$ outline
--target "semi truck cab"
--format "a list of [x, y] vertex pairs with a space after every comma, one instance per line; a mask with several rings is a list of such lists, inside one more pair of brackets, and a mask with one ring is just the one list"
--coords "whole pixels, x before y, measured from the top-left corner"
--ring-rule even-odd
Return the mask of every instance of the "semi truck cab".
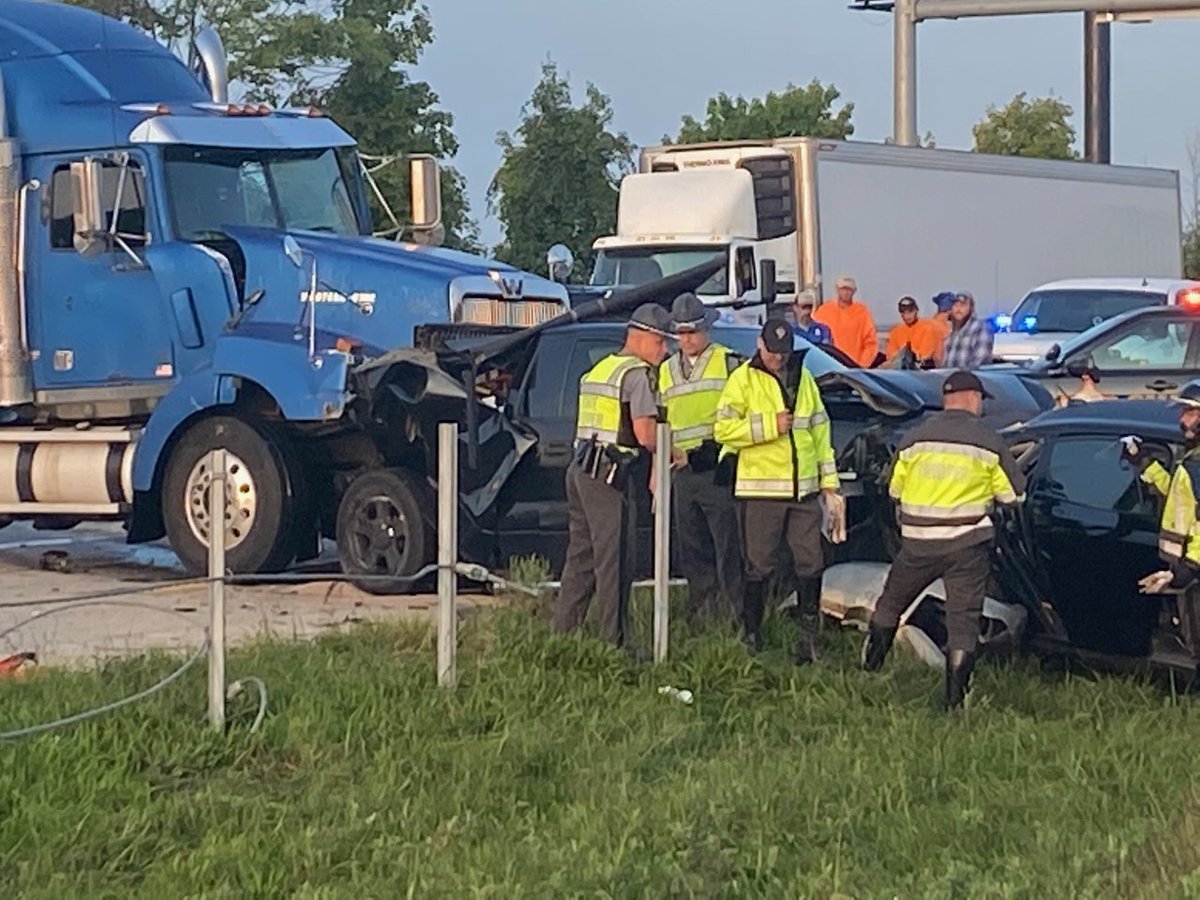
[[[413, 241], [373, 239], [365, 173], [353, 138], [315, 110], [284, 110], [228, 102], [225, 60], [218, 36], [206, 29], [196, 40], [197, 72], [138, 30], [81, 7], [24, 0], [0, 1], [0, 260], [0, 321], [0, 524], [21, 517], [43, 527], [67, 527], [86, 518], [125, 521], [134, 542], [166, 536], [188, 570], [203, 571], [208, 538], [207, 452], [219, 446], [228, 450], [231, 513], [224, 530], [234, 571], [273, 570], [314, 551], [322, 534], [334, 538], [339, 505], [356, 477], [403, 461], [418, 479], [428, 476], [426, 450], [384, 411], [390, 384], [376, 361], [410, 344], [418, 322], [532, 325], [567, 308], [565, 288], [502, 263], [432, 246], [441, 223], [437, 165], [428, 157], [410, 157]], [[405, 531], [381, 519], [374, 540]], [[377, 395], [366, 390], [362, 370], [370, 365]]]

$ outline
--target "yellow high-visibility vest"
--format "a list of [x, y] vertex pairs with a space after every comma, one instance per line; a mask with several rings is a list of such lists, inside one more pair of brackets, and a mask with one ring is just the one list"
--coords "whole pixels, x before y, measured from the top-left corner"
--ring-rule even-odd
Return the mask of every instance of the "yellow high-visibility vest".
[[794, 421], [790, 431], [780, 434], [777, 427], [777, 414], [788, 410], [783, 387], [778, 379], [752, 360], [741, 365], [729, 376], [720, 398], [714, 431], [716, 440], [722, 445], [722, 454], [737, 453], [738, 457], [735, 497], [746, 499], [801, 499], [825, 488], [837, 488], [839, 483], [828, 417], [813, 377], [806, 369], [801, 369], [799, 388], [793, 408]]
[[899, 506], [902, 537], [909, 540], [949, 541], [970, 538], [989, 539], [994, 530], [990, 514], [996, 502], [1011, 504], [1018, 500], [1014, 485], [1002, 466], [999, 454], [989, 448], [948, 440], [921, 439], [897, 453], [888, 490]]
[[1171, 475], [1157, 462], [1152, 462], [1141, 475], [1142, 480], [1156, 488], [1165, 498], [1158, 541], [1159, 553], [1166, 559], [1174, 561], [1185, 560], [1200, 565], [1200, 523], [1197, 516], [1198, 496], [1195, 489], [1200, 485], [1200, 450], [1190, 450]]
[[726, 348], [718, 344], [711, 344], [698, 356], [689, 378], [684, 376], [682, 351], [675, 353], [659, 368], [659, 392], [672, 433], [673, 444], [685, 451], [698, 447], [702, 442], [713, 438], [718, 402], [729, 375]]
[[625, 376], [638, 369], [650, 369], [649, 364], [639, 358], [626, 355], [612, 354], [601, 360], [581, 378], [580, 385], [576, 438], [582, 440], [595, 438], [597, 442], [637, 449], [631, 434], [622, 434], [622, 410], [620, 398], [621, 387]]

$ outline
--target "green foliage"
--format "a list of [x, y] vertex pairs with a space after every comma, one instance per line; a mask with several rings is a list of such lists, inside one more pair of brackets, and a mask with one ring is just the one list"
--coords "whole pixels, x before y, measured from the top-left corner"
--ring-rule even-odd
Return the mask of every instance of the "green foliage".
[[[427, 9], [416, 0], [340, 0], [318, 5], [277, 0], [212, 0], [178, 3], [167, 0], [71, 0], [138, 25], [187, 60], [192, 36], [206, 22], [218, 29], [227, 52], [232, 89], [240, 89], [245, 99], [277, 105], [319, 105], [356, 137], [365, 154], [430, 153], [444, 160], [458, 152], [451, 114], [439, 108], [437, 95], [427, 83], [410, 80], [404, 67], [415, 65], [434, 33]], [[479, 229], [469, 214], [462, 175], [448, 167], [442, 181], [448, 245], [469, 249], [477, 247]], [[408, 215], [406, 175], [398, 170], [383, 174], [380, 185], [392, 208], [403, 218]], [[376, 227], [390, 225], [376, 208]]]
[[973, 127], [976, 152], [991, 154], [1068, 160], [1079, 158], [1075, 148], [1076, 132], [1069, 120], [1073, 113], [1073, 108], [1057, 97], [1026, 99], [1025, 93], [1018, 93], [1004, 109], [989, 105], [985, 118]]
[[[823, 663], [798, 671], [786, 661], [790, 623], [770, 620], [768, 651], [748, 660], [731, 632], [676, 640], [668, 663], [654, 670], [592, 640], [554, 637], [526, 611], [468, 618], [461, 627], [460, 686], [451, 692], [435, 687], [433, 638], [424, 626], [362, 628], [306, 644], [264, 643], [230, 654], [230, 678], [252, 673], [267, 680], [271, 711], [260, 734], [246, 734], [254, 697], [233, 700], [227, 737], [204, 724], [204, 667], [147, 701], [67, 731], [0, 747], [0, 881], [12, 898], [129, 897], [1133, 897], [1194, 896], [1200, 859], [1200, 805], [1191, 781], [1198, 721], [1196, 702], [1131, 679], [1046, 675], [1032, 662], [978, 669], [973, 709], [948, 717], [935, 707], [941, 674], [917, 664], [900, 649], [879, 676], [856, 668], [857, 637], [834, 636]], [[0, 722], [11, 728], [113, 699], [164, 675], [174, 664], [153, 658], [0, 683]], [[696, 701], [688, 706], [656, 694], [662, 684], [690, 688]]]
[[1183, 236], [1183, 273], [1185, 278], [1192, 279], [1200, 279], [1200, 222], [1193, 221], [1186, 229]]
[[770, 92], [762, 99], [732, 98], [722, 92], [708, 101], [703, 123], [688, 115], [684, 116], [675, 143], [690, 143], [724, 140], [764, 139], [789, 136], [808, 136], [843, 140], [854, 133], [852, 121], [853, 103], [846, 103], [835, 111], [834, 106], [842, 94], [831, 84], [827, 86], [815, 79], [801, 88], [790, 84], [782, 93]]
[[617, 190], [621, 178], [633, 170], [633, 146], [626, 134], [610, 130], [613, 114], [609, 98], [589, 82], [583, 105], [573, 106], [569, 84], [552, 62], [542, 66], [542, 77], [522, 111], [522, 121], [515, 133], [501, 132], [496, 139], [504, 155], [488, 191], [488, 204], [504, 227], [504, 240], [495, 250], [498, 257], [529, 271], [545, 272], [545, 253], [550, 246], [560, 242], [568, 246], [575, 256], [577, 274], [589, 271], [593, 257], [591, 243], [597, 237], [615, 230]]

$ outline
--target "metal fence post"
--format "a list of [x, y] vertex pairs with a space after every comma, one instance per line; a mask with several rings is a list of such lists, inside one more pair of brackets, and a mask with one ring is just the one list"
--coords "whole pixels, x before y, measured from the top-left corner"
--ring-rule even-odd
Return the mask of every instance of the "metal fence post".
[[454, 568], [458, 560], [458, 425], [453, 422], [442, 422], [438, 428], [438, 594], [437, 661], [438, 683], [440, 687], [453, 687], [457, 680], [456, 657], [457, 644], [456, 573]]
[[655, 554], [654, 561], [654, 621], [653, 656], [655, 663], [664, 662], [667, 656], [669, 640], [669, 578], [671, 499], [671, 431], [668, 423], [658, 423], [656, 439], [657, 451], [654, 458], [655, 508], [654, 539]]
[[209, 539], [208, 566], [210, 609], [208, 689], [208, 709], [210, 723], [216, 728], [224, 730], [226, 688], [225, 667], [225, 582], [226, 565], [225, 556], [226, 484], [226, 449], [218, 448], [210, 451], [209, 464], [212, 475], [209, 487]]

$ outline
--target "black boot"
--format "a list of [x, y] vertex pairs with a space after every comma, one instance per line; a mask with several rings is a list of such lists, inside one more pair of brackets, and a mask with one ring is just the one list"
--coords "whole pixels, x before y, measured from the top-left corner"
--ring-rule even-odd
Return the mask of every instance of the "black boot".
[[945, 705], [947, 710], [954, 710], [964, 705], [968, 696], [975, 657], [972, 653], [960, 650], [954, 650], [949, 653], [946, 666]]
[[893, 643], [897, 630], [897, 626], [884, 626], [871, 621], [868, 628], [868, 633], [862, 648], [861, 666], [864, 671], [875, 672], [881, 669]]
[[818, 659], [817, 635], [820, 619], [820, 605], [821, 578], [802, 578], [797, 587], [797, 613], [796, 620], [800, 632], [793, 657], [795, 665], [807, 665]]
[[743, 640], [748, 652], [754, 654], [760, 652], [763, 646], [762, 631], [765, 605], [764, 590], [764, 584], [760, 581], [746, 581], [742, 608]]

